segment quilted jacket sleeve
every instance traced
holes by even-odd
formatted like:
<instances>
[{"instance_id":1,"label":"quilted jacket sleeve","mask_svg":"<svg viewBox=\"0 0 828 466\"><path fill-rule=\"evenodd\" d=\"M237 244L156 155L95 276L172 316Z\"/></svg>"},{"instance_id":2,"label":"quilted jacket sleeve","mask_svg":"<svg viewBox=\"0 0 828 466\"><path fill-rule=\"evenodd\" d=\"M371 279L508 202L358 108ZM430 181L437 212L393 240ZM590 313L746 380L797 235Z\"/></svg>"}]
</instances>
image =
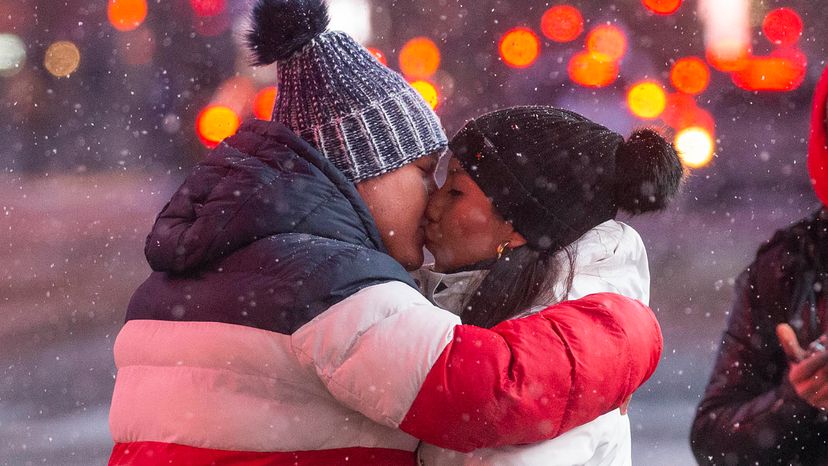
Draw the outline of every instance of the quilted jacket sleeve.
<instances>
[{"instance_id":1,"label":"quilted jacket sleeve","mask_svg":"<svg viewBox=\"0 0 828 466\"><path fill-rule=\"evenodd\" d=\"M371 287L336 305L294 334L295 352L316 370L330 392L344 404L376 421L400 429L426 442L459 451L533 442L555 437L620 406L654 371L663 348L660 329L651 310L639 302L613 294L595 294L579 300L562 303L525 318L507 321L491 329L460 325L455 315L432 306L412 288L388 283Z\"/></svg>"}]
</instances>

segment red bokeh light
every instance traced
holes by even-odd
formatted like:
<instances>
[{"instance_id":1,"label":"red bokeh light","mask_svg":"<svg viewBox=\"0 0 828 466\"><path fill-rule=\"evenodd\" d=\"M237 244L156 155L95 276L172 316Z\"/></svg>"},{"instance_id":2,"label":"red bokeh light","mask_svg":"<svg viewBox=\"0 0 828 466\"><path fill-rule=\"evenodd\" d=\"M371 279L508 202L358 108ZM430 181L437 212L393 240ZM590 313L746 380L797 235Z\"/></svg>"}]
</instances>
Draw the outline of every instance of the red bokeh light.
<instances>
[{"instance_id":1,"label":"red bokeh light","mask_svg":"<svg viewBox=\"0 0 828 466\"><path fill-rule=\"evenodd\" d=\"M522 27L511 29L511 30L504 34L499 43L499 49L501 57L508 66L516 68L525 68L532 65L538 57L540 50L540 41L535 32L528 28Z\"/></svg>"},{"instance_id":2,"label":"red bokeh light","mask_svg":"<svg viewBox=\"0 0 828 466\"><path fill-rule=\"evenodd\" d=\"M668 15L673 13L682 5L682 0L642 0L642 3L651 11L658 14L664 15Z\"/></svg>"},{"instance_id":3,"label":"red bokeh light","mask_svg":"<svg viewBox=\"0 0 828 466\"><path fill-rule=\"evenodd\" d=\"M417 80L429 78L438 70L441 58L439 49L433 41L425 37L417 37L408 41L401 50L399 56L399 63L401 72L408 78Z\"/></svg>"},{"instance_id":4,"label":"red bokeh light","mask_svg":"<svg viewBox=\"0 0 828 466\"><path fill-rule=\"evenodd\" d=\"M768 13L763 21L762 28L764 34L770 42L779 45L791 45L797 42L803 31L803 23L802 19L797 12L790 8L778 8Z\"/></svg>"},{"instance_id":5,"label":"red bokeh light","mask_svg":"<svg viewBox=\"0 0 828 466\"><path fill-rule=\"evenodd\" d=\"M806 72L806 65L789 58L770 56L766 57L751 57L747 62L747 66L731 75L733 83L742 89L754 91L790 91L799 87L804 80Z\"/></svg>"},{"instance_id":6,"label":"red bokeh light","mask_svg":"<svg viewBox=\"0 0 828 466\"><path fill-rule=\"evenodd\" d=\"M190 0L190 4L195 14L201 17L209 17L216 16L224 12L226 5L226 0Z\"/></svg>"},{"instance_id":7,"label":"red bokeh light","mask_svg":"<svg viewBox=\"0 0 828 466\"><path fill-rule=\"evenodd\" d=\"M609 60L602 54L591 53L585 51L573 55L568 64L568 73L572 81L580 85L587 87L594 87L598 88L607 86L611 84L617 79L619 71L618 62Z\"/></svg>"},{"instance_id":8,"label":"red bokeh light","mask_svg":"<svg viewBox=\"0 0 828 466\"><path fill-rule=\"evenodd\" d=\"M541 22L541 32L548 38L557 42L569 42L574 40L583 32L584 26L584 21L580 12L576 7L569 5L557 5L547 10L542 17Z\"/></svg>"},{"instance_id":9,"label":"red bokeh light","mask_svg":"<svg viewBox=\"0 0 828 466\"><path fill-rule=\"evenodd\" d=\"M696 57L686 57L676 61L671 69L670 78L673 85L676 89L682 92L693 95L701 93L707 88L710 78L710 72L704 61Z\"/></svg>"},{"instance_id":10,"label":"red bokeh light","mask_svg":"<svg viewBox=\"0 0 828 466\"><path fill-rule=\"evenodd\" d=\"M627 40L623 31L619 28L612 25L607 24L597 26L587 35L586 42L587 48L590 52L597 53L604 55L610 60L615 61L620 60L626 52L627 48Z\"/></svg>"},{"instance_id":11,"label":"red bokeh light","mask_svg":"<svg viewBox=\"0 0 828 466\"><path fill-rule=\"evenodd\" d=\"M380 50L376 48L372 47L367 47L367 50L379 61L384 65L387 66L388 64L387 59L384 53Z\"/></svg>"},{"instance_id":12,"label":"red bokeh light","mask_svg":"<svg viewBox=\"0 0 828 466\"><path fill-rule=\"evenodd\" d=\"M271 120L277 96L277 87L268 87L259 91L255 97L253 106L254 114L257 119L267 121Z\"/></svg>"}]
</instances>

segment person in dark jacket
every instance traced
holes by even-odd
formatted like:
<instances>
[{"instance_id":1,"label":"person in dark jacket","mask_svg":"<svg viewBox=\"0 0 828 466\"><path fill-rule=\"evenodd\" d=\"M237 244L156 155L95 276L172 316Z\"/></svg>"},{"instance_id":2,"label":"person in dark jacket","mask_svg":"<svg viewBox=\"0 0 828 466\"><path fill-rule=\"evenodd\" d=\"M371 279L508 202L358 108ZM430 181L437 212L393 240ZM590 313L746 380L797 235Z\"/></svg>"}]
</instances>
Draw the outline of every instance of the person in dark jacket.
<instances>
[{"instance_id":1,"label":"person in dark jacket","mask_svg":"<svg viewBox=\"0 0 828 466\"><path fill-rule=\"evenodd\" d=\"M406 270L422 265L422 218L428 191L433 188L434 153L446 148L446 139L436 116L414 89L345 34L326 30L327 14L322 0L259 0L249 40L260 63L278 62L280 92L272 122L249 121L199 163L160 213L146 242L145 255L154 272L134 293L114 348L117 375L110 413L110 426L115 444L109 465L414 465L417 439L460 451L553 438L620 406L653 372L661 354L661 332L650 308L616 294L597 294L550 307L533 316L490 329L461 325L458 317L427 302ZM613 364L606 368L606 353L590 349L596 339L612 351Z\"/></svg>"},{"instance_id":2,"label":"person in dark jacket","mask_svg":"<svg viewBox=\"0 0 828 466\"><path fill-rule=\"evenodd\" d=\"M737 294L711 378L697 412L691 431L691 446L697 460L704 465L792 464L800 465L828 465L828 353L824 351L824 335L828 329L825 287L828 283L828 209L821 207L808 218L775 234L771 240L759 249L755 261L740 275L736 286ZM824 206L828 201L828 146L826 142L826 99L828 95L828 69L820 81L815 92L809 148L809 167L814 187Z\"/></svg>"}]
</instances>

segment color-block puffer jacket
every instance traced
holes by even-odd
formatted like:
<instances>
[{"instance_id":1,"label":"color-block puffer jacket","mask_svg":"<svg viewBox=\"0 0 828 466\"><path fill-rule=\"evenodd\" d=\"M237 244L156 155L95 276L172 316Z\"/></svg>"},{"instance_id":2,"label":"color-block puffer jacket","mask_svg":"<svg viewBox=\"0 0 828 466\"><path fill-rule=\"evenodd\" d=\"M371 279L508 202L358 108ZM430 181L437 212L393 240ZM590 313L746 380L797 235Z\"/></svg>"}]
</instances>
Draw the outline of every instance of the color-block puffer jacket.
<instances>
[{"instance_id":1,"label":"color-block puffer jacket","mask_svg":"<svg viewBox=\"0 0 828 466\"><path fill-rule=\"evenodd\" d=\"M159 216L146 244L147 258L155 271L134 294L114 350L118 370L109 421L115 444L110 464L335 465L414 465L417 439L458 451L531 442L556 436L615 409L654 372L661 350L660 330L652 312L639 302L613 294L599 294L553 306L530 317L504 323L490 330L461 325L457 316L434 306L417 291L409 275L386 254L375 224L352 184L314 149L278 123L251 122L217 148L191 174Z\"/></svg>"}]
</instances>

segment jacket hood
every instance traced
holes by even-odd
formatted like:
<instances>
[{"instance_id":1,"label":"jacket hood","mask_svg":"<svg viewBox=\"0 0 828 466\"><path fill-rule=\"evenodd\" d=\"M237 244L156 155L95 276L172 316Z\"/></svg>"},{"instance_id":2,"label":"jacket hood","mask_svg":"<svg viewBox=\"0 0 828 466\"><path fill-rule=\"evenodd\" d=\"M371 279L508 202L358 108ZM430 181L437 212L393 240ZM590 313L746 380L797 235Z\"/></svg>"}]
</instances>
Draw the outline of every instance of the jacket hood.
<instances>
[{"instance_id":1,"label":"jacket hood","mask_svg":"<svg viewBox=\"0 0 828 466\"><path fill-rule=\"evenodd\" d=\"M808 166L811 182L818 197L824 205L828 205L828 138L826 134L828 123L828 118L826 101L828 100L828 67L826 67L816 87L813 100L810 130L808 162Z\"/></svg>"},{"instance_id":2,"label":"jacket hood","mask_svg":"<svg viewBox=\"0 0 828 466\"><path fill-rule=\"evenodd\" d=\"M145 253L152 270L179 273L195 269L231 253L259 239L282 233L304 233L366 247L381 252L386 252L371 214L351 182L315 149L278 122L250 121L244 124L236 135L226 140L198 164L159 215L146 241Z\"/></svg>"},{"instance_id":3,"label":"jacket hood","mask_svg":"<svg viewBox=\"0 0 828 466\"><path fill-rule=\"evenodd\" d=\"M593 293L612 292L640 301L649 306L650 288L650 277L647 253L640 235L630 225L614 220L610 220L593 228L576 241L575 272L572 287L566 299L578 299Z\"/></svg>"}]
</instances>

